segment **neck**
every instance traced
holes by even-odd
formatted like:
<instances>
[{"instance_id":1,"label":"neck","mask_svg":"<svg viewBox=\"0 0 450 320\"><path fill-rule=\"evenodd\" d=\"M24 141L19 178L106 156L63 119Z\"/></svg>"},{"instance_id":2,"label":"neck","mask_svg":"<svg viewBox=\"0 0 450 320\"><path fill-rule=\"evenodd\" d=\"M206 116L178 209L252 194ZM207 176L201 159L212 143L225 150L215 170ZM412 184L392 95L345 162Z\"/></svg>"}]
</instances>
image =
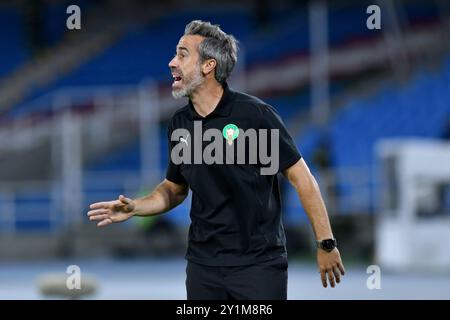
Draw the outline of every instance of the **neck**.
<instances>
[{"instance_id":1,"label":"neck","mask_svg":"<svg viewBox=\"0 0 450 320\"><path fill-rule=\"evenodd\" d=\"M205 117L209 114L215 109L219 102L223 94L223 88L221 84L216 81L206 81L198 87L191 95L190 99L196 111L200 116Z\"/></svg>"}]
</instances>

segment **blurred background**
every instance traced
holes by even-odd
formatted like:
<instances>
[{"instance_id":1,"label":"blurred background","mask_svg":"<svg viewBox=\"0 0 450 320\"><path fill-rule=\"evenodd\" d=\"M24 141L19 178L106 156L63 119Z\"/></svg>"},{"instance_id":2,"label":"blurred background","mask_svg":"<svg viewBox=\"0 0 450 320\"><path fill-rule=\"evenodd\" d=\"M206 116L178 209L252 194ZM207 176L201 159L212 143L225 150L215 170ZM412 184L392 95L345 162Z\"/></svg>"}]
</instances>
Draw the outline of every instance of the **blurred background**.
<instances>
[{"instance_id":1,"label":"blurred background","mask_svg":"<svg viewBox=\"0 0 450 320\"><path fill-rule=\"evenodd\" d=\"M337 289L323 289L316 269L313 233L294 189L282 179L283 213L290 259L289 299L450 299L450 59L450 2L446 0L413 0L271 1L267 0L209 1L129 1L107 0L88 1L40 0L0 1L0 299L40 299L50 297L42 293L42 276L57 273L65 275L70 264L96 279L97 291L87 297L97 299L185 299L185 252L189 222L190 198L167 214L152 218L136 218L121 224L99 229L85 217L90 203L117 198L120 193L132 198L144 195L164 178L168 160L167 125L170 115L185 103L171 97L171 76L167 65L188 22L195 19L209 20L240 40L239 60L230 82L231 87L260 97L278 110L320 185L343 259L349 272ZM81 9L81 29L67 30L66 21L73 12L65 11L74 3ZM378 265L381 271L381 289L370 290L369 265ZM380 29L371 29L377 10L368 8L371 4L380 7Z\"/></svg>"}]
</instances>

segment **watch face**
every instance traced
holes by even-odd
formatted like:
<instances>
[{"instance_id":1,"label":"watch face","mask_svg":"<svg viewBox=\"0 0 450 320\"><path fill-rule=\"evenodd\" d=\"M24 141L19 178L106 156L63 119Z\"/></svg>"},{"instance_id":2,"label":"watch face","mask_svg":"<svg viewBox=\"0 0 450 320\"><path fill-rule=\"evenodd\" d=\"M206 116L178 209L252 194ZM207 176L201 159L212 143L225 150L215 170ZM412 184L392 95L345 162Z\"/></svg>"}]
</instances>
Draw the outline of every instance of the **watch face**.
<instances>
[{"instance_id":1,"label":"watch face","mask_svg":"<svg viewBox=\"0 0 450 320\"><path fill-rule=\"evenodd\" d=\"M334 239L327 239L322 241L322 247L326 250L331 250L335 248L336 244Z\"/></svg>"}]
</instances>

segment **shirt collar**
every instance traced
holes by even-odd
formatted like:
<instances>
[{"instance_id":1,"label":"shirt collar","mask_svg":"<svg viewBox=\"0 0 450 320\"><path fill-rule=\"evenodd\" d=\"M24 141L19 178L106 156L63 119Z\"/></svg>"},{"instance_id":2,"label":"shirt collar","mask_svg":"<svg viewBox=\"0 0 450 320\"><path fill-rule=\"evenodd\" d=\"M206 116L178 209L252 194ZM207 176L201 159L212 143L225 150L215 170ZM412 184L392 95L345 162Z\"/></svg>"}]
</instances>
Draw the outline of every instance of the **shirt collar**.
<instances>
[{"instance_id":1,"label":"shirt collar","mask_svg":"<svg viewBox=\"0 0 450 320\"><path fill-rule=\"evenodd\" d=\"M223 90L224 90L221 98L219 102L213 111L205 117L200 116L196 111L190 99L189 102L189 109L192 120L199 119L199 120L216 116L222 117L226 117L230 115L231 111L231 106L230 99L233 93L233 92L229 87L226 81L223 85Z\"/></svg>"}]
</instances>

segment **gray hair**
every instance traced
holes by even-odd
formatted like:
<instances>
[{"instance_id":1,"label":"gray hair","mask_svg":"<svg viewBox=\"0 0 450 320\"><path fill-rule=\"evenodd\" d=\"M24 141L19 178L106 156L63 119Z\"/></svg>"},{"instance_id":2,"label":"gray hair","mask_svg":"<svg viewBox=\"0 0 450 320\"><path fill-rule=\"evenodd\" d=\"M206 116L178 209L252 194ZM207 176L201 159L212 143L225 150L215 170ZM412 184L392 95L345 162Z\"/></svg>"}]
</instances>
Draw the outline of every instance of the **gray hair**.
<instances>
[{"instance_id":1,"label":"gray hair","mask_svg":"<svg viewBox=\"0 0 450 320\"><path fill-rule=\"evenodd\" d=\"M205 38L199 45L198 50L200 57L200 63L201 63L208 59L216 59L215 79L220 83L224 83L230 75L237 61L237 40L231 35L227 34L221 30L219 25L213 25L209 22L205 22L200 20L194 20L187 25L185 29L184 35L199 35Z\"/></svg>"}]
</instances>

